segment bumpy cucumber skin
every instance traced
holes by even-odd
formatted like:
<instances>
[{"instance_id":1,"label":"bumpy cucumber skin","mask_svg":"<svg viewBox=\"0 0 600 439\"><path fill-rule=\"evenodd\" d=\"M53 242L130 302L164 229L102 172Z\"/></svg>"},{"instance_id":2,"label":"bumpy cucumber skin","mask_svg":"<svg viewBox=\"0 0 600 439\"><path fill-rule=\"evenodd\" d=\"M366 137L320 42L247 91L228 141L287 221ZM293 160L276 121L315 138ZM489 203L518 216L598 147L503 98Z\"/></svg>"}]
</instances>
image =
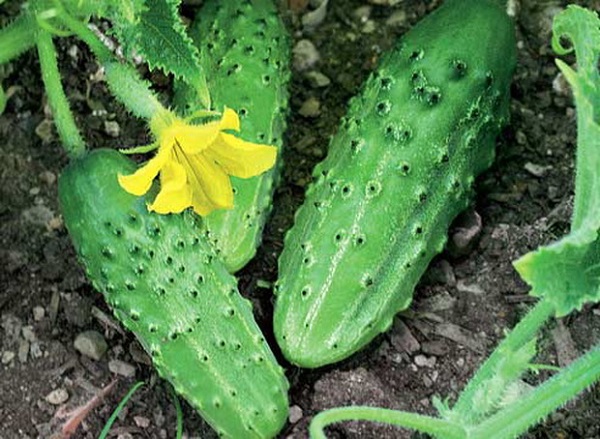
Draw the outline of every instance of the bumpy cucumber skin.
<instances>
[{"instance_id":1,"label":"bumpy cucumber skin","mask_svg":"<svg viewBox=\"0 0 600 439\"><path fill-rule=\"evenodd\" d=\"M254 256L261 241L262 230L271 209L272 195L280 174L282 141L286 123L288 95L290 43L286 29L280 19L272 0L233 1L209 0L199 12L190 30L190 35L200 49L202 67L206 73L213 109L220 111L226 106L240 113L242 128L241 136L244 140L277 146L279 150L277 166L260 176L248 179L232 178L235 194L233 209L215 211L205 218L205 227L208 235L228 269L232 272L239 270ZM194 91L181 87L174 100L181 108L197 102Z\"/></svg>"},{"instance_id":2,"label":"bumpy cucumber skin","mask_svg":"<svg viewBox=\"0 0 600 439\"><path fill-rule=\"evenodd\" d=\"M360 95L351 101L347 116L330 144L327 158L315 168L315 181L307 190L306 199L286 237L279 265L274 322L275 335L285 357L301 367L317 367L342 360L358 350L391 325L395 314L409 306L415 286L434 255L443 250L450 221L468 205L475 176L492 164L495 138L508 116L508 90L516 59L513 24L502 9L491 0L450 0L412 29L384 59L367 81Z\"/></svg>"},{"instance_id":3,"label":"bumpy cucumber skin","mask_svg":"<svg viewBox=\"0 0 600 439\"><path fill-rule=\"evenodd\" d=\"M234 277L230 275L206 242L196 236L197 225L193 214L159 215L147 211L145 199L129 195L118 185L117 174L131 174L136 168L135 164L116 151L103 149L91 152L82 159L72 162L64 171L59 180L59 195L65 222L78 254L94 287L101 292L119 320L135 334L150 355L160 375L172 383L175 389L224 437L241 438L267 438L275 436L286 421L288 409L287 394L288 384L254 320L250 302L239 295Z\"/></svg>"}]
</instances>

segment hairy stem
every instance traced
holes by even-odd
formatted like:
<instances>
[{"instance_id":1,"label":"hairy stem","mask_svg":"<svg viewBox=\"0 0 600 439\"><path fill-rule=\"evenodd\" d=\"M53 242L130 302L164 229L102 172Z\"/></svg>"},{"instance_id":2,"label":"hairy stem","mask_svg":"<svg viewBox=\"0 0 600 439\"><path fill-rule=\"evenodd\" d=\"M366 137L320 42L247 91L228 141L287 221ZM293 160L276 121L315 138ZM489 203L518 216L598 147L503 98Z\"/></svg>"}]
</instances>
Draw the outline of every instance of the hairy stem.
<instances>
[{"instance_id":1,"label":"hairy stem","mask_svg":"<svg viewBox=\"0 0 600 439\"><path fill-rule=\"evenodd\" d=\"M71 158L81 155L85 150L85 143L80 135L63 88L61 82L60 73L58 68L56 51L52 39L52 35L41 28L37 33L37 46L43 80L47 95L49 104L52 110L55 124L64 148Z\"/></svg>"},{"instance_id":2,"label":"hairy stem","mask_svg":"<svg viewBox=\"0 0 600 439\"><path fill-rule=\"evenodd\" d=\"M114 55L84 23L62 10L59 15L64 24L88 45L105 69L107 82L111 91L132 113L141 118L150 119L158 112L163 112L167 111L150 88L150 84L139 77L139 73L129 64L116 60Z\"/></svg>"},{"instance_id":3,"label":"hairy stem","mask_svg":"<svg viewBox=\"0 0 600 439\"><path fill-rule=\"evenodd\" d=\"M533 339L540 328L554 313L554 308L552 304L544 300L540 300L536 305L514 328L496 348L477 372L470 380L465 388L461 393L458 400L451 411L459 418L469 421L473 418L477 410L475 406L474 396L482 383L492 378L498 364L510 353L518 350Z\"/></svg>"},{"instance_id":4,"label":"hairy stem","mask_svg":"<svg viewBox=\"0 0 600 439\"><path fill-rule=\"evenodd\" d=\"M486 420L470 431L469 437L473 439L484 439L492 437L498 439L513 438L527 431L527 429L564 404L576 395L600 379L600 343L585 355L579 358L561 372L537 387L530 393Z\"/></svg>"},{"instance_id":5,"label":"hairy stem","mask_svg":"<svg viewBox=\"0 0 600 439\"><path fill-rule=\"evenodd\" d=\"M309 431L311 439L327 439L323 429L329 425L337 422L346 421L356 421L358 420L379 422L412 429L425 433L448 439L462 439L466 437L466 432L462 427L445 420L417 414L380 408L357 406L330 409L320 413L312 420Z\"/></svg>"},{"instance_id":6,"label":"hairy stem","mask_svg":"<svg viewBox=\"0 0 600 439\"><path fill-rule=\"evenodd\" d=\"M28 12L24 12L11 23L0 30L0 64L6 63L34 46L36 42L35 35L36 29L35 23Z\"/></svg>"}]
</instances>

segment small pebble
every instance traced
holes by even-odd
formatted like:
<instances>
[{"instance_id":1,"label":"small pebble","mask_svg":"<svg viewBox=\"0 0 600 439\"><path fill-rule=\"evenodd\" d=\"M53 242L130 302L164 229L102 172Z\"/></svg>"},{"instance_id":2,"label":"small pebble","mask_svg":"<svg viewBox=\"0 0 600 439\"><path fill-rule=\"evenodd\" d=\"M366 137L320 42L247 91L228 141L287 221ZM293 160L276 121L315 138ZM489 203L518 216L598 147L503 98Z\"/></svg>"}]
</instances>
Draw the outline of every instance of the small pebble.
<instances>
[{"instance_id":1,"label":"small pebble","mask_svg":"<svg viewBox=\"0 0 600 439\"><path fill-rule=\"evenodd\" d=\"M67 391L63 388L59 388L52 391L47 395L45 396L45 400L49 403L53 405L59 405L64 403L69 399L69 395Z\"/></svg>"},{"instance_id":2,"label":"small pebble","mask_svg":"<svg viewBox=\"0 0 600 439\"><path fill-rule=\"evenodd\" d=\"M481 286L475 283L473 284L468 284L463 280L459 280L457 283L456 287L459 292L472 294L479 295L485 294L485 292Z\"/></svg>"},{"instance_id":3,"label":"small pebble","mask_svg":"<svg viewBox=\"0 0 600 439\"><path fill-rule=\"evenodd\" d=\"M536 164L529 162L528 162L524 165L524 169L528 172L534 176L539 178L544 177L547 173L548 171L552 169L552 165L545 166Z\"/></svg>"},{"instance_id":4,"label":"small pebble","mask_svg":"<svg viewBox=\"0 0 600 439\"><path fill-rule=\"evenodd\" d=\"M108 368L112 373L129 378L135 376L135 367L130 364L120 360L110 360L108 364Z\"/></svg>"},{"instance_id":5,"label":"small pebble","mask_svg":"<svg viewBox=\"0 0 600 439\"><path fill-rule=\"evenodd\" d=\"M21 340L19 343L18 351L17 355L20 362L23 363L27 362L30 347L30 343L26 340Z\"/></svg>"},{"instance_id":6,"label":"small pebble","mask_svg":"<svg viewBox=\"0 0 600 439\"><path fill-rule=\"evenodd\" d=\"M455 231L452 235L448 245L448 249L453 256L463 256L469 254L474 247L482 231L483 227L481 216L473 210L471 210L462 214L456 222Z\"/></svg>"},{"instance_id":7,"label":"small pebble","mask_svg":"<svg viewBox=\"0 0 600 439\"><path fill-rule=\"evenodd\" d=\"M21 331L22 335L24 339L30 342L36 341L36 337L32 327L32 326L27 325L29 326L24 326Z\"/></svg>"},{"instance_id":8,"label":"small pebble","mask_svg":"<svg viewBox=\"0 0 600 439\"><path fill-rule=\"evenodd\" d=\"M304 71L309 69L313 67L320 59L320 55L313 43L309 40L303 39L298 41L293 49L293 67L298 71Z\"/></svg>"},{"instance_id":9,"label":"small pebble","mask_svg":"<svg viewBox=\"0 0 600 439\"><path fill-rule=\"evenodd\" d=\"M401 352L405 352L411 354L419 351L420 347L420 343L414 336L406 324L397 318L394 323L393 329L391 333L391 343L397 351Z\"/></svg>"},{"instance_id":10,"label":"small pebble","mask_svg":"<svg viewBox=\"0 0 600 439\"><path fill-rule=\"evenodd\" d=\"M35 306L33 309L33 314L34 320L39 322L40 321L45 317L45 309L41 306Z\"/></svg>"},{"instance_id":11,"label":"small pebble","mask_svg":"<svg viewBox=\"0 0 600 439\"><path fill-rule=\"evenodd\" d=\"M134 421L137 427L142 428L148 428L150 424L150 419L146 417L142 416L134 416Z\"/></svg>"},{"instance_id":12,"label":"small pebble","mask_svg":"<svg viewBox=\"0 0 600 439\"><path fill-rule=\"evenodd\" d=\"M393 27L398 27L402 26L406 23L407 19L406 12L403 10L399 10L395 12L386 20L385 24L388 26Z\"/></svg>"},{"instance_id":13,"label":"small pebble","mask_svg":"<svg viewBox=\"0 0 600 439\"><path fill-rule=\"evenodd\" d=\"M53 211L47 207L42 205L37 205L22 211L22 217L24 221L33 225L40 226L46 226L55 216Z\"/></svg>"},{"instance_id":14,"label":"small pebble","mask_svg":"<svg viewBox=\"0 0 600 439\"><path fill-rule=\"evenodd\" d=\"M39 176L40 181L41 181L49 186L51 186L55 183L57 179L56 174L50 171L43 171Z\"/></svg>"},{"instance_id":15,"label":"small pebble","mask_svg":"<svg viewBox=\"0 0 600 439\"><path fill-rule=\"evenodd\" d=\"M322 73L318 71L312 71L306 72L305 77L310 83L313 88L321 88L330 85L331 81L329 78Z\"/></svg>"},{"instance_id":16,"label":"small pebble","mask_svg":"<svg viewBox=\"0 0 600 439\"><path fill-rule=\"evenodd\" d=\"M371 20L367 20L364 25L361 31L365 34L369 34L373 33L376 29L376 25L375 21Z\"/></svg>"},{"instance_id":17,"label":"small pebble","mask_svg":"<svg viewBox=\"0 0 600 439\"><path fill-rule=\"evenodd\" d=\"M107 134L112 137L119 137L120 133L120 125L115 121L104 121L104 129L106 133Z\"/></svg>"},{"instance_id":18,"label":"small pebble","mask_svg":"<svg viewBox=\"0 0 600 439\"><path fill-rule=\"evenodd\" d=\"M54 129L52 120L46 119L42 120L35 129L35 134L41 139L43 143L49 143L53 138L53 129Z\"/></svg>"},{"instance_id":19,"label":"small pebble","mask_svg":"<svg viewBox=\"0 0 600 439\"><path fill-rule=\"evenodd\" d=\"M292 405L294 406L290 407L289 414L289 423L294 424L301 420L303 416L303 409L296 405Z\"/></svg>"},{"instance_id":20,"label":"small pebble","mask_svg":"<svg viewBox=\"0 0 600 439\"><path fill-rule=\"evenodd\" d=\"M372 10L372 6L366 5L359 7L353 12L354 17L358 19L359 21L363 23L367 21L370 18Z\"/></svg>"},{"instance_id":21,"label":"small pebble","mask_svg":"<svg viewBox=\"0 0 600 439\"><path fill-rule=\"evenodd\" d=\"M415 356L414 361L415 364L420 367L424 367L433 368L435 365L437 360L436 357L429 357L420 354Z\"/></svg>"},{"instance_id":22,"label":"small pebble","mask_svg":"<svg viewBox=\"0 0 600 439\"><path fill-rule=\"evenodd\" d=\"M103 336L97 331L90 330L80 333L76 338L74 342L74 347L82 354L97 361L104 355L108 348L108 346Z\"/></svg>"},{"instance_id":23,"label":"small pebble","mask_svg":"<svg viewBox=\"0 0 600 439\"><path fill-rule=\"evenodd\" d=\"M299 110L299 114L305 117L312 118L319 116L321 112L320 107L321 106L320 101L313 97L311 97L304 102Z\"/></svg>"},{"instance_id":24,"label":"small pebble","mask_svg":"<svg viewBox=\"0 0 600 439\"><path fill-rule=\"evenodd\" d=\"M1 360L2 364L6 365L11 362L15 358L16 354L12 351L4 351L2 354Z\"/></svg>"},{"instance_id":25,"label":"small pebble","mask_svg":"<svg viewBox=\"0 0 600 439\"><path fill-rule=\"evenodd\" d=\"M449 351L449 347L447 343L439 340L435 340L433 341L426 341L421 344L421 349L424 354L426 354L438 356L442 356L446 355Z\"/></svg>"}]
</instances>

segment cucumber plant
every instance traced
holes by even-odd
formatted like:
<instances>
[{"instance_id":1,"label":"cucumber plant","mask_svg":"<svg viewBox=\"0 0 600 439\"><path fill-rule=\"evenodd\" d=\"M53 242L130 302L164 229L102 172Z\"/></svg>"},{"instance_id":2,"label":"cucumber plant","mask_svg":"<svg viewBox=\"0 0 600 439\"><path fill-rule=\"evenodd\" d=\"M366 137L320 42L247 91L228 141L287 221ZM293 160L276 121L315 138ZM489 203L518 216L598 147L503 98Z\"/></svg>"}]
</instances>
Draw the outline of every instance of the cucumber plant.
<instances>
[{"instance_id":1,"label":"cucumber plant","mask_svg":"<svg viewBox=\"0 0 600 439\"><path fill-rule=\"evenodd\" d=\"M330 145L327 158L314 170L315 182L308 188L305 201L297 213L293 227L287 234L279 263L274 320L275 335L287 360L304 367L317 367L346 358L390 326L396 313L410 305L414 288L433 256L443 250L449 225L455 216L468 205L476 176L493 162L495 138L508 116L508 90L516 58L514 27L500 2L489 0L449 0L405 35L368 79L361 93L351 101L348 112Z\"/></svg>"},{"instance_id":2,"label":"cucumber plant","mask_svg":"<svg viewBox=\"0 0 600 439\"><path fill-rule=\"evenodd\" d=\"M229 180L225 168L241 168L245 174L254 172L257 163L238 165L239 157L252 158L255 151L273 151L272 147L245 142L222 129L240 130L240 124L234 109L224 109L222 120L195 125L166 109L130 64L116 58L86 25L90 15L111 19L123 44L147 57L149 66L163 69L189 84L201 105L208 106L209 95L204 71L199 65L197 49L183 30L177 12L178 0L154 0L126 2L103 0L95 2L32 0L15 22L0 33L0 62L8 61L33 45L37 48L45 88L58 132L71 161L59 178L59 196L65 224L90 281L101 292L119 320L134 333L151 356L159 373L198 410L221 436L240 438L267 438L275 436L286 421L288 409L287 395L288 383L253 317L251 304L238 293L236 282L204 237L197 218L186 208L206 201L205 189L212 190L215 197L226 198ZM101 149L89 152L80 134L62 86L53 37L74 35L86 42L103 67L110 91L134 114L148 120L150 129L156 141L148 146L136 148L136 152L158 149L158 155L138 170L135 163L115 150ZM162 167L160 192L184 200L174 214L161 215L148 209L159 187L153 183L158 156ZM141 172L148 187L142 187L144 196L127 192L121 182L123 177ZM214 187L187 181L199 175L206 180L206 173L221 178L223 193L214 194ZM225 165L223 169L205 153L213 151ZM188 166L186 175L180 162L185 160L198 164L198 169ZM213 117L214 113L205 108L194 118Z\"/></svg>"},{"instance_id":3,"label":"cucumber plant","mask_svg":"<svg viewBox=\"0 0 600 439\"><path fill-rule=\"evenodd\" d=\"M244 138L250 141L275 145L281 150L286 121L288 94L290 43L285 27L279 17L272 0L257 0L234 2L225 2L214 0L206 3L199 12L190 30L190 35L200 51L200 64L206 73L208 86L211 92L211 104L213 109L220 109L225 106L237 109L244 125ZM278 164L268 172L250 179L231 178L237 198L233 209L216 211L207 216L203 224L209 237L228 269L233 273L241 268L255 255L266 219L270 211L273 191L279 177L281 162L279 153ZM191 87L180 84L174 100L178 105L192 112L197 106L199 97Z\"/></svg>"}]
</instances>

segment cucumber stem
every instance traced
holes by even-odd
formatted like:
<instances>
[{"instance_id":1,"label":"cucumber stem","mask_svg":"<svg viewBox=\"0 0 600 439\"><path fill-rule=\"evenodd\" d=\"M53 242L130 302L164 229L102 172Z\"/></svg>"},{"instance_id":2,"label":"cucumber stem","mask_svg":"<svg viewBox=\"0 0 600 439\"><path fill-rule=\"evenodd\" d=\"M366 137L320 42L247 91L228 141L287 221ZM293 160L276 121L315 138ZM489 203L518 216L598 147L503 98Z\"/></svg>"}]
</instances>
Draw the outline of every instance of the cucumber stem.
<instances>
[{"instance_id":1,"label":"cucumber stem","mask_svg":"<svg viewBox=\"0 0 600 439\"><path fill-rule=\"evenodd\" d=\"M85 152L85 143L80 135L63 88L61 82L60 73L58 69L56 50L52 40L52 35L47 31L39 28L36 39L38 54L40 61L41 72L47 95L49 104L52 110L55 124L65 150L71 158L77 157Z\"/></svg>"},{"instance_id":2,"label":"cucumber stem","mask_svg":"<svg viewBox=\"0 0 600 439\"><path fill-rule=\"evenodd\" d=\"M541 419L560 407L576 395L590 386L600 378L600 344L596 344L588 353L576 360L564 370L538 386L530 393L486 420L470 431L469 437L473 439L483 439L493 437L498 439L513 438L523 433Z\"/></svg>"},{"instance_id":3,"label":"cucumber stem","mask_svg":"<svg viewBox=\"0 0 600 439\"><path fill-rule=\"evenodd\" d=\"M35 37L36 27L34 22L28 12L24 12L12 22L0 30L0 64L5 63L18 56L22 53L35 46L36 41Z\"/></svg>"},{"instance_id":4,"label":"cucumber stem","mask_svg":"<svg viewBox=\"0 0 600 439\"><path fill-rule=\"evenodd\" d=\"M371 421L384 423L401 427L408 428L447 439L464 439L466 436L466 431L460 426L443 419L435 418L418 414L381 408L368 407L362 406L353 406L330 409L320 413L314 417L310 425L309 431L311 439L327 439L323 430L326 426L337 422L346 421Z\"/></svg>"},{"instance_id":5,"label":"cucumber stem","mask_svg":"<svg viewBox=\"0 0 600 439\"><path fill-rule=\"evenodd\" d=\"M492 378L499 363L505 358L508 353L515 352L533 339L540 328L555 312L554 306L549 301L541 300L536 305L514 328L500 344L496 348L476 373L469 381L452 410L457 419L463 419L467 422L471 421L476 410L475 396L482 383Z\"/></svg>"},{"instance_id":6,"label":"cucumber stem","mask_svg":"<svg viewBox=\"0 0 600 439\"><path fill-rule=\"evenodd\" d=\"M140 78L138 72L129 64L116 60L112 53L88 27L85 23L73 17L62 8L58 15L64 24L88 45L105 69L106 79L112 93L135 115L149 120L158 112L169 112L166 108L161 104L155 94L151 91L149 83Z\"/></svg>"}]
</instances>

